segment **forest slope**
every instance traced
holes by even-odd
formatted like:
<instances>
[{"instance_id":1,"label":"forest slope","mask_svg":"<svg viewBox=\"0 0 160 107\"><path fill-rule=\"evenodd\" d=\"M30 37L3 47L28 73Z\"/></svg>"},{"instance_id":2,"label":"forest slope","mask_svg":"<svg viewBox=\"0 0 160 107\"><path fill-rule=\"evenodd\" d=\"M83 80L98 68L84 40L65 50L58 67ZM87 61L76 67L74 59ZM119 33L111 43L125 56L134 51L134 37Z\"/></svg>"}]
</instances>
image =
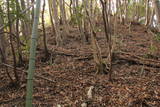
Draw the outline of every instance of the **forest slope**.
<instances>
[{"instance_id":1,"label":"forest slope","mask_svg":"<svg viewBox=\"0 0 160 107\"><path fill-rule=\"evenodd\" d=\"M37 55L36 68L36 75L40 75L50 80L46 80L39 78L35 78L34 83L34 97L33 101L36 106L40 107L56 107L57 103L65 107L79 107L83 103L87 103L89 107L103 107L112 106L116 107L121 106L140 107L141 105L144 107L154 106L157 107L160 105L160 65L155 62L158 65L153 67L154 63L150 66L149 64L142 64L146 61L140 61L137 64L135 58L131 56L138 56L147 60L160 61L160 42L150 30L141 25L133 24L129 30L129 26L125 25L118 24L118 30L116 36L112 37L116 40L115 51L114 49L115 57L113 63L113 77L114 79L112 83L108 81L108 74L95 74L94 62L92 58L92 52L90 44L82 44L80 39L80 35L77 27L70 28L70 32L66 39L64 47L59 48L54 45L55 38L51 37L51 28L47 29L49 48L50 52L52 56L48 62L42 62L41 59L43 53L40 48ZM19 88L7 85L7 77L4 72L2 67L1 69L0 80L2 81L0 87L0 106L5 106L3 107L14 105L21 107L24 105L26 92L26 79L25 81L26 75L21 71L17 71L24 77L22 78L23 82ZM103 28L102 24L98 25L99 32L97 32L97 39L99 43L102 50L102 54L105 59L105 40ZM87 96L87 92L90 86L94 86L93 93L93 99L88 100ZM131 54L128 58L125 53L120 56L120 52L127 53Z\"/></svg>"}]
</instances>

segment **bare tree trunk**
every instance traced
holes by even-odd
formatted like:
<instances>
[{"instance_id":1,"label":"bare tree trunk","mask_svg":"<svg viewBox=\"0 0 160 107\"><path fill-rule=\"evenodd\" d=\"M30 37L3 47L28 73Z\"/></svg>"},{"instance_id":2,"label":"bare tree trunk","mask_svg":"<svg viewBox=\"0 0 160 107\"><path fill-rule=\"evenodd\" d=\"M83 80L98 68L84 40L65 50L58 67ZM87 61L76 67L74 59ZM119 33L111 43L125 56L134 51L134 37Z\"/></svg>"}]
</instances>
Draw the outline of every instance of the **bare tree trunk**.
<instances>
[{"instance_id":1,"label":"bare tree trunk","mask_svg":"<svg viewBox=\"0 0 160 107\"><path fill-rule=\"evenodd\" d=\"M108 0L106 3L108 4L107 11L108 9L107 14L108 12L108 19L110 23L111 21L111 13L112 15L111 10L111 0Z\"/></svg>"},{"instance_id":2,"label":"bare tree trunk","mask_svg":"<svg viewBox=\"0 0 160 107\"><path fill-rule=\"evenodd\" d=\"M136 7L135 16L136 16L135 21L138 22L140 17L140 8L138 4L139 2L140 4L140 1L136 1L136 4L135 9Z\"/></svg>"},{"instance_id":3,"label":"bare tree trunk","mask_svg":"<svg viewBox=\"0 0 160 107\"><path fill-rule=\"evenodd\" d=\"M62 27L62 31L61 31L63 36L63 40L65 40L66 36L67 34L68 36L69 31L68 33L69 30L67 24L68 26L67 22L66 17L65 5L64 0L59 0L60 8L60 9L61 22L63 23L61 23Z\"/></svg>"},{"instance_id":4,"label":"bare tree trunk","mask_svg":"<svg viewBox=\"0 0 160 107\"><path fill-rule=\"evenodd\" d=\"M31 13L32 16L31 21L32 19L32 23L33 25L34 15L34 7L33 5ZM34 0L31 0L32 3L34 3Z\"/></svg>"},{"instance_id":5,"label":"bare tree trunk","mask_svg":"<svg viewBox=\"0 0 160 107\"><path fill-rule=\"evenodd\" d=\"M24 14L25 19L22 19L21 22L21 28L22 34L25 38L26 42L29 40L29 36L31 33L31 29L32 21L30 17L31 16L29 11L28 14L26 11ZM21 7L21 11L22 10L26 9L25 1L24 0L20 0Z\"/></svg>"},{"instance_id":6,"label":"bare tree trunk","mask_svg":"<svg viewBox=\"0 0 160 107\"><path fill-rule=\"evenodd\" d=\"M119 7L123 6L121 5L121 1L120 0L116 1L118 2L118 6L120 9L119 8L119 13L120 21L123 25L124 21L124 20L122 16L123 12L122 14L122 8Z\"/></svg>"},{"instance_id":7,"label":"bare tree trunk","mask_svg":"<svg viewBox=\"0 0 160 107\"><path fill-rule=\"evenodd\" d=\"M125 0L125 23L127 23L128 17L128 2L127 1L129 0Z\"/></svg>"},{"instance_id":8,"label":"bare tree trunk","mask_svg":"<svg viewBox=\"0 0 160 107\"><path fill-rule=\"evenodd\" d=\"M3 30L4 29L0 30L0 34L1 32L0 37L0 47L2 54L2 59L1 57L2 61L6 59L3 58L6 58L6 54L5 41L6 41L3 33L2 34ZM0 26L3 26L3 20L1 16L0 17Z\"/></svg>"},{"instance_id":9,"label":"bare tree trunk","mask_svg":"<svg viewBox=\"0 0 160 107\"><path fill-rule=\"evenodd\" d=\"M108 48L108 53L107 57L108 55L107 61L109 64L109 81L112 81L112 43L111 34L110 21L109 23L108 17L109 17L107 12L109 11L106 10L107 6L106 1L100 0L102 7L102 12L104 25L106 40L107 38L107 42L108 46L107 44Z\"/></svg>"},{"instance_id":10,"label":"bare tree trunk","mask_svg":"<svg viewBox=\"0 0 160 107\"><path fill-rule=\"evenodd\" d=\"M20 1L16 0L16 18L17 16L16 23L16 32L17 40L17 44L18 58L18 64L19 66L23 65L23 63L22 52L20 43L19 30L19 19L20 7L19 2Z\"/></svg>"},{"instance_id":11,"label":"bare tree trunk","mask_svg":"<svg viewBox=\"0 0 160 107\"><path fill-rule=\"evenodd\" d=\"M67 20L67 15L66 11L65 0L62 0L63 2L62 6L64 10L64 19L66 24L68 25Z\"/></svg>"},{"instance_id":12,"label":"bare tree trunk","mask_svg":"<svg viewBox=\"0 0 160 107\"><path fill-rule=\"evenodd\" d=\"M87 17L85 18L87 18L91 28L91 44L93 51L93 56L96 66L96 74L99 73L105 73L106 71L106 66L104 62L103 61L101 53L101 50L99 46L98 42L96 38L96 33L94 29L94 26L93 26L91 18L88 11L87 10L86 6L85 9Z\"/></svg>"},{"instance_id":13,"label":"bare tree trunk","mask_svg":"<svg viewBox=\"0 0 160 107\"><path fill-rule=\"evenodd\" d=\"M76 8L77 10L76 4L76 0L72 0L73 12L74 16L76 13Z\"/></svg>"},{"instance_id":14,"label":"bare tree trunk","mask_svg":"<svg viewBox=\"0 0 160 107\"><path fill-rule=\"evenodd\" d=\"M95 20L94 19L95 25L98 21L98 15L99 13L97 11L98 7L98 3L97 0L95 0L95 6L93 11L93 15Z\"/></svg>"},{"instance_id":15,"label":"bare tree trunk","mask_svg":"<svg viewBox=\"0 0 160 107\"><path fill-rule=\"evenodd\" d=\"M15 80L16 78L16 83L19 82L19 79L16 68L16 56L13 44L13 37L11 36L14 36L10 34L12 34L12 27L10 13L10 4L8 0L7 3L7 12L9 27L9 31L10 35L9 33L10 43L11 48L13 59L14 72Z\"/></svg>"},{"instance_id":16,"label":"bare tree trunk","mask_svg":"<svg viewBox=\"0 0 160 107\"><path fill-rule=\"evenodd\" d=\"M52 0L53 14L54 21L55 25L54 23L55 27L56 37L56 42L57 46L61 46L63 43L62 35L60 33L59 18L58 17L58 5L56 0Z\"/></svg>"},{"instance_id":17,"label":"bare tree trunk","mask_svg":"<svg viewBox=\"0 0 160 107\"><path fill-rule=\"evenodd\" d=\"M51 0L48 0L49 7L49 11L50 19L52 27L53 34L56 35L55 26L53 21L52 10L53 10L52 7Z\"/></svg>"},{"instance_id":18,"label":"bare tree trunk","mask_svg":"<svg viewBox=\"0 0 160 107\"><path fill-rule=\"evenodd\" d=\"M73 17L72 8L72 2L73 4L72 0L70 0L69 8L71 19Z\"/></svg>"},{"instance_id":19,"label":"bare tree trunk","mask_svg":"<svg viewBox=\"0 0 160 107\"><path fill-rule=\"evenodd\" d=\"M0 59L2 63L7 63L6 50L5 46L6 48L6 40L4 36L5 36L5 34L1 32L4 32L4 29L1 29L0 32L0 51L1 59ZM11 76L8 71L8 68L5 66L6 73L12 83L13 83L13 80ZM0 14L0 26L3 26L4 21L2 16ZM1 5L0 7L0 11L2 12Z\"/></svg>"},{"instance_id":20,"label":"bare tree trunk","mask_svg":"<svg viewBox=\"0 0 160 107\"><path fill-rule=\"evenodd\" d=\"M94 22L93 15L93 10L94 0L90 0L90 16L93 20Z\"/></svg>"},{"instance_id":21,"label":"bare tree trunk","mask_svg":"<svg viewBox=\"0 0 160 107\"><path fill-rule=\"evenodd\" d=\"M84 22L84 34L82 38L83 42L84 43L89 42L88 37L89 39L90 30L89 21L88 23L87 16L88 18L86 11L84 11L84 20L83 18ZM85 8L86 8L88 12L89 16L91 14L89 5L89 1L87 0L83 0L84 9Z\"/></svg>"},{"instance_id":22,"label":"bare tree trunk","mask_svg":"<svg viewBox=\"0 0 160 107\"><path fill-rule=\"evenodd\" d=\"M153 21L155 13L154 9L152 9L150 18L148 26L152 26L153 25Z\"/></svg>"},{"instance_id":23,"label":"bare tree trunk","mask_svg":"<svg viewBox=\"0 0 160 107\"><path fill-rule=\"evenodd\" d=\"M117 34L118 27L117 29L118 21L118 1L116 0L116 5L115 3L116 8L115 6L117 12L115 13L114 18L114 36L118 35ZM116 36L115 38L115 43L116 41Z\"/></svg>"},{"instance_id":24,"label":"bare tree trunk","mask_svg":"<svg viewBox=\"0 0 160 107\"><path fill-rule=\"evenodd\" d=\"M64 4L64 0L59 0L60 10L60 16L62 23L62 25L66 24L66 17Z\"/></svg>"},{"instance_id":25,"label":"bare tree trunk","mask_svg":"<svg viewBox=\"0 0 160 107\"><path fill-rule=\"evenodd\" d=\"M160 4L159 0L153 0L153 4L155 11L155 12L157 19L158 25L158 29L160 32Z\"/></svg>"},{"instance_id":26,"label":"bare tree trunk","mask_svg":"<svg viewBox=\"0 0 160 107\"><path fill-rule=\"evenodd\" d=\"M42 13L42 21L43 35L43 41L45 53L45 60L44 58L45 62L48 58L49 56L48 48L47 47L46 34L45 25L44 14L46 3L46 1L44 0L43 4Z\"/></svg>"},{"instance_id":27,"label":"bare tree trunk","mask_svg":"<svg viewBox=\"0 0 160 107\"><path fill-rule=\"evenodd\" d=\"M151 0L146 0L146 12L145 16L146 14L145 19L145 25L148 26L149 22L149 1Z\"/></svg>"}]
</instances>

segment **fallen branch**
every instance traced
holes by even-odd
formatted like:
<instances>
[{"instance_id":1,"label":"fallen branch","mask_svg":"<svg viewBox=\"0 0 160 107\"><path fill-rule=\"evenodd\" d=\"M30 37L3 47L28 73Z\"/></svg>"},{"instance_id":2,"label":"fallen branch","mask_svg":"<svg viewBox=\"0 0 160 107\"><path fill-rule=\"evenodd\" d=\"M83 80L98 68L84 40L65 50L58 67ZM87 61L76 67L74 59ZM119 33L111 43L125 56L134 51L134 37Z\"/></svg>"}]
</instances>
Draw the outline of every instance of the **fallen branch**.
<instances>
[{"instance_id":1,"label":"fallen branch","mask_svg":"<svg viewBox=\"0 0 160 107\"><path fill-rule=\"evenodd\" d=\"M92 60L93 58L93 56L91 55L84 57L75 58L75 60L80 60L78 61L85 60ZM102 56L102 58L107 58L109 56Z\"/></svg>"},{"instance_id":2,"label":"fallen branch","mask_svg":"<svg viewBox=\"0 0 160 107\"><path fill-rule=\"evenodd\" d=\"M16 97L18 98L14 98L9 100L2 101L1 100L0 105L3 104L8 104L13 102L17 102L21 100L24 100L26 98L22 97Z\"/></svg>"},{"instance_id":3,"label":"fallen branch","mask_svg":"<svg viewBox=\"0 0 160 107\"><path fill-rule=\"evenodd\" d=\"M34 74L36 78L40 78L44 80L48 80L47 81L55 83L55 81L49 79L39 75L38 74ZM8 64L2 63L0 64L8 67L13 68L14 68L14 67ZM22 71L27 74L28 72L24 70L17 68L15 69L21 71Z\"/></svg>"},{"instance_id":4,"label":"fallen branch","mask_svg":"<svg viewBox=\"0 0 160 107\"><path fill-rule=\"evenodd\" d=\"M71 54L58 51L53 52L58 55L68 56L75 57L80 57L77 55Z\"/></svg>"},{"instance_id":5,"label":"fallen branch","mask_svg":"<svg viewBox=\"0 0 160 107\"><path fill-rule=\"evenodd\" d=\"M156 68L160 68L160 61L155 60L151 59L144 58L140 56L131 54L132 53L124 52L115 52L117 53L113 53L113 61L118 60L125 60L134 64L144 65L147 66ZM93 58L93 56L89 56L87 57L75 58L75 60L92 60ZM102 56L102 58L107 58L107 56Z\"/></svg>"},{"instance_id":6,"label":"fallen branch","mask_svg":"<svg viewBox=\"0 0 160 107\"><path fill-rule=\"evenodd\" d=\"M131 54L132 53L123 52L118 53L120 54L116 54L116 56L122 59L129 61L131 61L136 64L139 64L147 66L156 68L160 68L160 61L157 60L144 58L140 56Z\"/></svg>"}]
</instances>

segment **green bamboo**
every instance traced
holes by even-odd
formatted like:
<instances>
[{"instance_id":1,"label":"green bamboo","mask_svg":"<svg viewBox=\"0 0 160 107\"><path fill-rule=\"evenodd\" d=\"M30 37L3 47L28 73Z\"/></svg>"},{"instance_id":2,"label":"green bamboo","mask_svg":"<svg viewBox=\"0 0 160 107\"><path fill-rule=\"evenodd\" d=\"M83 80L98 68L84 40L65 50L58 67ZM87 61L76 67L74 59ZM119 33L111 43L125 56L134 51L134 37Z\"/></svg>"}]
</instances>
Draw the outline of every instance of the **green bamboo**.
<instances>
[{"instance_id":1,"label":"green bamboo","mask_svg":"<svg viewBox=\"0 0 160 107\"><path fill-rule=\"evenodd\" d=\"M34 19L32 31L31 42L30 52L29 67L28 71L27 84L27 88L26 103L26 107L32 107L33 91L33 80L34 78L35 64L36 48L37 44L38 34L38 26L39 20L40 10L41 0L36 0L36 7L34 11Z\"/></svg>"}]
</instances>

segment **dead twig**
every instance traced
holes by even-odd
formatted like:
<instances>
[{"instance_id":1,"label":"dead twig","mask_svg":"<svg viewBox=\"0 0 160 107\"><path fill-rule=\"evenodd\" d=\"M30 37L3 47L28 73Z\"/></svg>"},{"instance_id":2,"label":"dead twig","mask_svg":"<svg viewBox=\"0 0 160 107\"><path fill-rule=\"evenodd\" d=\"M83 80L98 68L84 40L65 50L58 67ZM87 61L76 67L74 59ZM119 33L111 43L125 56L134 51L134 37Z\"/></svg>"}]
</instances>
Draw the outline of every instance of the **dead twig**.
<instances>
[{"instance_id":1,"label":"dead twig","mask_svg":"<svg viewBox=\"0 0 160 107\"><path fill-rule=\"evenodd\" d=\"M0 105L3 104L8 104L14 102L22 101L26 98L22 97L16 97L18 98L14 98L9 100L2 101L1 100Z\"/></svg>"},{"instance_id":2,"label":"dead twig","mask_svg":"<svg viewBox=\"0 0 160 107\"><path fill-rule=\"evenodd\" d=\"M55 81L54 80L50 80L50 79L44 77L37 74L34 74L36 78L38 78L49 81L50 82L55 83ZM8 64L2 63L0 64L8 67L13 68L14 68L14 67ZM28 72L24 70L17 68L15 69L21 71L22 71L27 74Z\"/></svg>"}]
</instances>

